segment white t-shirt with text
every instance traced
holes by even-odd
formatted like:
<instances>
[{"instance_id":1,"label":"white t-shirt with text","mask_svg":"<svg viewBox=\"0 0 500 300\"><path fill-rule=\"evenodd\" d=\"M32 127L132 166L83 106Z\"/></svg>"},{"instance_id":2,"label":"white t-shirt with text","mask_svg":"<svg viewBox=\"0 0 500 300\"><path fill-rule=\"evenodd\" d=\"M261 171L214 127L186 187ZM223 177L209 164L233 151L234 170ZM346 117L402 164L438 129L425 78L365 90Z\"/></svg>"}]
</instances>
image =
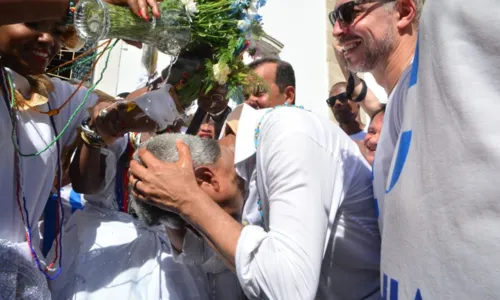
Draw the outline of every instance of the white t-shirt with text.
<instances>
[{"instance_id":1,"label":"white t-shirt with text","mask_svg":"<svg viewBox=\"0 0 500 300\"><path fill-rule=\"evenodd\" d=\"M382 299L498 299L500 294L500 200L500 132L498 128L500 105L500 2L489 0L441 0L426 2L420 22L419 40L408 92L403 124L389 174L388 191L383 209L382 264Z\"/></svg>"}]
</instances>

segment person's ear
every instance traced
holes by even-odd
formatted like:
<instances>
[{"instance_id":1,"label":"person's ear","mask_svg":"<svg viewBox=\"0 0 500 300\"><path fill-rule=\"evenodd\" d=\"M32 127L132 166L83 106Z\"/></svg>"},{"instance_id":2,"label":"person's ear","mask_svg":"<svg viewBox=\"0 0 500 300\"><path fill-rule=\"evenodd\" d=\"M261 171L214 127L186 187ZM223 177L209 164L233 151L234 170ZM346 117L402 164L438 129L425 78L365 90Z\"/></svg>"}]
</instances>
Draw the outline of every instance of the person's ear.
<instances>
[{"instance_id":1,"label":"person's ear","mask_svg":"<svg viewBox=\"0 0 500 300\"><path fill-rule=\"evenodd\" d=\"M412 0L402 0L396 2L395 7L397 11L399 14L399 19L397 23L397 28L400 30L404 30L408 28L411 24L415 22L415 20L417 17L417 9L414 1Z\"/></svg>"},{"instance_id":2,"label":"person's ear","mask_svg":"<svg viewBox=\"0 0 500 300\"><path fill-rule=\"evenodd\" d=\"M289 87L286 87L284 93L285 93L285 97L286 103L291 105L295 104L295 87L291 86L287 86Z\"/></svg>"},{"instance_id":3,"label":"person's ear","mask_svg":"<svg viewBox=\"0 0 500 300\"><path fill-rule=\"evenodd\" d=\"M213 171L210 167L202 166L201 167L195 168L195 176L198 184L202 189L207 190L211 190L217 192L220 190L220 185Z\"/></svg>"}]
</instances>

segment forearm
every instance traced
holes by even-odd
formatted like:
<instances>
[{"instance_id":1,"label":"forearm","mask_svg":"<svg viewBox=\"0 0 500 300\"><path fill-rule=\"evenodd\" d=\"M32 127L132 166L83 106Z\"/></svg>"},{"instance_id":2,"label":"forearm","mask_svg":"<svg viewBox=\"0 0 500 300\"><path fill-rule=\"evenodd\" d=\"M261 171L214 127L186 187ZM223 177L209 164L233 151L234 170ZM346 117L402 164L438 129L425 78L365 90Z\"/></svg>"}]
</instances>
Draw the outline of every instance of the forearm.
<instances>
[{"instance_id":1,"label":"forearm","mask_svg":"<svg viewBox=\"0 0 500 300\"><path fill-rule=\"evenodd\" d=\"M381 104L379 100L369 88L365 97L360 103L361 106L366 113L371 117L373 114L375 112L381 108ZM347 67L346 61L342 54L338 51L334 49L335 54L337 59L337 62L344 76L346 82L348 82L351 73ZM360 78L355 74L353 74L354 79L355 83L354 82L355 87L352 94L352 98L355 99L358 97L362 90L362 84Z\"/></svg>"},{"instance_id":2,"label":"forearm","mask_svg":"<svg viewBox=\"0 0 500 300\"><path fill-rule=\"evenodd\" d=\"M243 226L235 220L214 202L205 194L201 193L196 199L196 203L190 207L185 211L184 218L188 220L197 230L203 234L215 251L221 255L229 268L235 270L235 258L237 245Z\"/></svg>"},{"instance_id":3,"label":"forearm","mask_svg":"<svg viewBox=\"0 0 500 300\"><path fill-rule=\"evenodd\" d=\"M368 87L366 95L363 100L359 102L364 111L371 117L373 114L381 108L381 103L374 93ZM361 81L357 75L353 74L355 81L355 87L352 94L352 98L355 99L359 96L362 90L363 85Z\"/></svg>"},{"instance_id":4,"label":"forearm","mask_svg":"<svg viewBox=\"0 0 500 300\"><path fill-rule=\"evenodd\" d=\"M0 25L4 25L17 23L34 22L44 20L58 20L64 18L68 12L69 4L69 0L0 0Z\"/></svg>"},{"instance_id":5,"label":"forearm","mask_svg":"<svg viewBox=\"0 0 500 300\"><path fill-rule=\"evenodd\" d=\"M72 187L77 193L90 194L96 193L104 180L105 172L103 171L105 167L105 160L102 156L100 149L98 148L91 147L84 143L82 143L76 151L75 156L70 166L69 175L72 183Z\"/></svg>"}]
</instances>

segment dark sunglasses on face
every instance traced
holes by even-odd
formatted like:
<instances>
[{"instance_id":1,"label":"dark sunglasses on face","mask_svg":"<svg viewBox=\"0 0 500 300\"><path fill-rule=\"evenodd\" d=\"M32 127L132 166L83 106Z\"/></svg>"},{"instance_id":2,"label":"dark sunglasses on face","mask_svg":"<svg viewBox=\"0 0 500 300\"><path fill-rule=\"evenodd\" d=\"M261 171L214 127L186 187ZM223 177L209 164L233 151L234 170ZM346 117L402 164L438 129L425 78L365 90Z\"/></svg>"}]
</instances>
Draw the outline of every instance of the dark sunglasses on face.
<instances>
[{"instance_id":1,"label":"dark sunglasses on face","mask_svg":"<svg viewBox=\"0 0 500 300\"><path fill-rule=\"evenodd\" d=\"M350 1L340 5L334 10L329 13L329 18L332 25L334 26L339 19L343 24L349 25L353 23L356 17L359 12L355 10L355 7L359 5L368 3L377 2L377 0L353 0L355 1ZM381 2L390 2L396 0L381 0Z\"/></svg>"},{"instance_id":2,"label":"dark sunglasses on face","mask_svg":"<svg viewBox=\"0 0 500 300\"><path fill-rule=\"evenodd\" d=\"M326 101L329 107L333 107L335 104L336 100L338 100L342 103L346 103L349 100L351 100L351 97L346 93L348 92L345 92L329 97Z\"/></svg>"}]
</instances>

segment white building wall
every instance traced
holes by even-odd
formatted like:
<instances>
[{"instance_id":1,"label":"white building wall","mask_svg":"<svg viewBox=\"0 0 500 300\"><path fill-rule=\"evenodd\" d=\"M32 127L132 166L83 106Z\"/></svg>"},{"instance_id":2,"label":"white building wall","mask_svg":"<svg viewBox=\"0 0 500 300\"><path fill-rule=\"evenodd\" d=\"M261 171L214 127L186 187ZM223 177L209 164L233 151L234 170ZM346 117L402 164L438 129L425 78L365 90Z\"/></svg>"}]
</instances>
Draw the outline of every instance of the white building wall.
<instances>
[{"instance_id":1,"label":"white building wall","mask_svg":"<svg viewBox=\"0 0 500 300\"><path fill-rule=\"evenodd\" d=\"M142 50L128 44L122 41L119 41L112 51L104 77L97 87L99 89L111 95L117 95L124 92L131 92L137 89L139 83L139 79L144 75L146 71L142 66L141 60L142 56ZM158 59L158 72L160 72L170 63L170 56L160 53ZM98 80L99 76L105 65L105 54L101 60L97 63L94 81Z\"/></svg>"},{"instance_id":2,"label":"white building wall","mask_svg":"<svg viewBox=\"0 0 500 300\"><path fill-rule=\"evenodd\" d=\"M328 66L326 62L327 51L325 35L326 25L325 19L326 9L324 1L284 0L269 0L261 12L264 18L264 28L267 33L285 45L280 55L281 59L290 62L295 70L297 85L297 104L302 105L320 115L329 116L325 103L328 93Z\"/></svg>"}]
</instances>

